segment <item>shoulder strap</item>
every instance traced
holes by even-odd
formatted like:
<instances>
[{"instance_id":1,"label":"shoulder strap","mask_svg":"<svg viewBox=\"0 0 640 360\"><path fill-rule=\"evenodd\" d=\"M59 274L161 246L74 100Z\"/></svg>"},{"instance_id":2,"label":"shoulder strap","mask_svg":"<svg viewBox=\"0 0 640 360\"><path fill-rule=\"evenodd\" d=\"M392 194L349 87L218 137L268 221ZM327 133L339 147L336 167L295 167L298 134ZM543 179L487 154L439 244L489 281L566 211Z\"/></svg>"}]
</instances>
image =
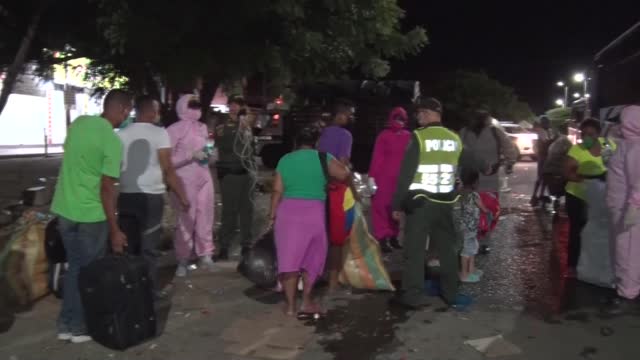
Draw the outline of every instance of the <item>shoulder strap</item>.
<instances>
[{"instance_id":1,"label":"shoulder strap","mask_svg":"<svg viewBox=\"0 0 640 360\"><path fill-rule=\"evenodd\" d=\"M326 186L325 190L326 194L325 207L325 225L328 233L329 229L330 210L329 201L329 187L330 177L328 169L328 157L326 152L318 152L318 154L322 170L326 180Z\"/></svg>"},{"instance_id":2,"label":"shoulder strap","mask_svg":"<svg viewBox=\"0 0 640 360\"><path fill-rule=\"evenodd\" d=\"M326 180L329 181L330 179L328 168L328 157L326 152L318 152L318 154L322 170Z\"/></svg>"}]
</instances>

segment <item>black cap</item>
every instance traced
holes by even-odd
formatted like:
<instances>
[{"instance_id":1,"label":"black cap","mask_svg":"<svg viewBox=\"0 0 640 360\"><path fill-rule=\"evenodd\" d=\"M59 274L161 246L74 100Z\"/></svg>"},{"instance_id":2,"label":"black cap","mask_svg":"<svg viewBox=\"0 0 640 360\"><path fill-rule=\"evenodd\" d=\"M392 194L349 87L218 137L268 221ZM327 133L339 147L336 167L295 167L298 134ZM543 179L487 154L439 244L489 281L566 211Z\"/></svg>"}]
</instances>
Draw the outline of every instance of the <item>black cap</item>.
<instances>
[{"instance_id":1,"label":"black cap","mask_svg":"<svg viewBox=\"0 0 640 360\"><path fill-rule=\"evenodd\" d=\"M423 98L425 99L420 99L416 104L416 108L421 109L425 109L440 113L442 113L442 106L441 102L434 98Z\"/></svg>"}]
</instances>

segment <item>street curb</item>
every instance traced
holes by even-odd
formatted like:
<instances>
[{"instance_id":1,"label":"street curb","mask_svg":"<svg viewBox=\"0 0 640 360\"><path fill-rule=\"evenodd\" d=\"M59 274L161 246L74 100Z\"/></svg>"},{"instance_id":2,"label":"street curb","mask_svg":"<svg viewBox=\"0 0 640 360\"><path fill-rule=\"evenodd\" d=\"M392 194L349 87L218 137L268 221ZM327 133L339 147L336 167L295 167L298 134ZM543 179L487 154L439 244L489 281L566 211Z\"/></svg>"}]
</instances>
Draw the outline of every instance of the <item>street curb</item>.
<instances>
[{"instance_id":1,"label":"street curb","mask_svg":"<svg viewBox=\"0 0 640 360\"><path fill-rule=\"evenodd\" d=\"M0 160L22 159L55 159L60 158L64 155L61 153L59 154L50 154L46 156L42 154L28 154L6 155L0 155Z\"/></svg>"}]
</instances>

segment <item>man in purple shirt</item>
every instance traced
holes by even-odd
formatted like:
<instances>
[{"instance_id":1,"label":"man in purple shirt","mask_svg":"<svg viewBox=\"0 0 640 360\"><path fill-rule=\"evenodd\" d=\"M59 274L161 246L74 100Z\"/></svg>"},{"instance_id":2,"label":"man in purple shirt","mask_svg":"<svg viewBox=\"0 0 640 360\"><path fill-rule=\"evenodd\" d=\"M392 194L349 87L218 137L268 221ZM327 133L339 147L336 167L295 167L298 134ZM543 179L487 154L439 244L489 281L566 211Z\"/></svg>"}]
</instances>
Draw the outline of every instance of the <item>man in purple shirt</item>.
<instances>
[{"instance_id":1,"label":"man in purple shirt","mask_svg":"<svg viewBox=\"0 0 640 360\"><path fill-rule=\"evenodd\" d=\"M338 100L334 106L333 111L333 120L332 124L324 129L318 143L318 150L332 155L345 164L349 166L352 147L352 135L345 127L349 122L353 114L353 104L346 100Z\"/></svg>"},{"instance_id":2,"label":"man in purple shirt","mask_svg":"<svg viewBox=\"0 0 640 360\"><path fill-rule=\"evenodd\" d=\"M353 114L353 104L346 100L338 100L334 105L332 114L333 118L332 124L324 129L318 143L318 150L332 155L344 164L349 167L352 147L352 136L350 132L344 128L349 122ZM342 269L342 245L333 241L341 241L337 239L330 239L330 244L327 262L327 267L329 271L329 293L333 294L339 289L339 274ZM330 187L330 192L336 192L345 191L344 186L337 185ZM353 188L351 180L347 180L349 186ZM331 208L327 202L328 209ZM329 212L326 213L331 218ZM357 194L353 191L354 195Z\"/></svg>"}]
</instances>

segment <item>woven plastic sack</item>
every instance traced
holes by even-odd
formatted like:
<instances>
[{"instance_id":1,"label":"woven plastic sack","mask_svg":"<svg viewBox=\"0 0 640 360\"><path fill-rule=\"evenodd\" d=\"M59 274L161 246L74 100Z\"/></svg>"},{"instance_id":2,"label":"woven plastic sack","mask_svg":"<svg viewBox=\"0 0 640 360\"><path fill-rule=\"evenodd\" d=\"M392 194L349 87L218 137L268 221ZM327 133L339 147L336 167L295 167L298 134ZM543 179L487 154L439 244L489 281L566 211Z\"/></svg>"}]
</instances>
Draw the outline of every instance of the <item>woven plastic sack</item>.
<instances>
[{"instance_id":1,"label":"woven plastic sack","mask_svg":"<svg viewBox=\"0 0 640 360\"><path fill-rule=\"evenodd\" d=\"M606 186L605 182L598 180L585 180L586 194L586 200L588 208L588 220L581 234L581 248L579 260L577 267L577 276L579 280L599 286L610 288L614 288L615 277L611 260L610 250L609 215L606 205Z\"/></svg>"},{"instance_id":2,"label":"woven plastic sack","mask_svg":"<svg viewBox=\"0 0 640 360\"><path fill-rule=\"evenodd\" d=\"M45 229L49 219L33 212L25 212L22 218L18 220L9 239L0 250L0 281L1 285L0 296L7 296L10 303L20 306L30 305L34 301L48 294L48 264L45 251Z\"/></svg>"},{"instance_id":3,"label":"woven plastic sack","mask_svg":"<svg viewBox=\"0 0 640 360\"><path fill-rule=\"evenodd\" d=\"M395 289L391 282L389 275L383 263L380 249L378 243L369 232L366 219L359 204L356 203L354 224L351 230L350 235L344 247L344 257L343 268L340 274L340 282L359 289L376 290L383 290L394 291Z\"/></svg>"}]
</instances>

